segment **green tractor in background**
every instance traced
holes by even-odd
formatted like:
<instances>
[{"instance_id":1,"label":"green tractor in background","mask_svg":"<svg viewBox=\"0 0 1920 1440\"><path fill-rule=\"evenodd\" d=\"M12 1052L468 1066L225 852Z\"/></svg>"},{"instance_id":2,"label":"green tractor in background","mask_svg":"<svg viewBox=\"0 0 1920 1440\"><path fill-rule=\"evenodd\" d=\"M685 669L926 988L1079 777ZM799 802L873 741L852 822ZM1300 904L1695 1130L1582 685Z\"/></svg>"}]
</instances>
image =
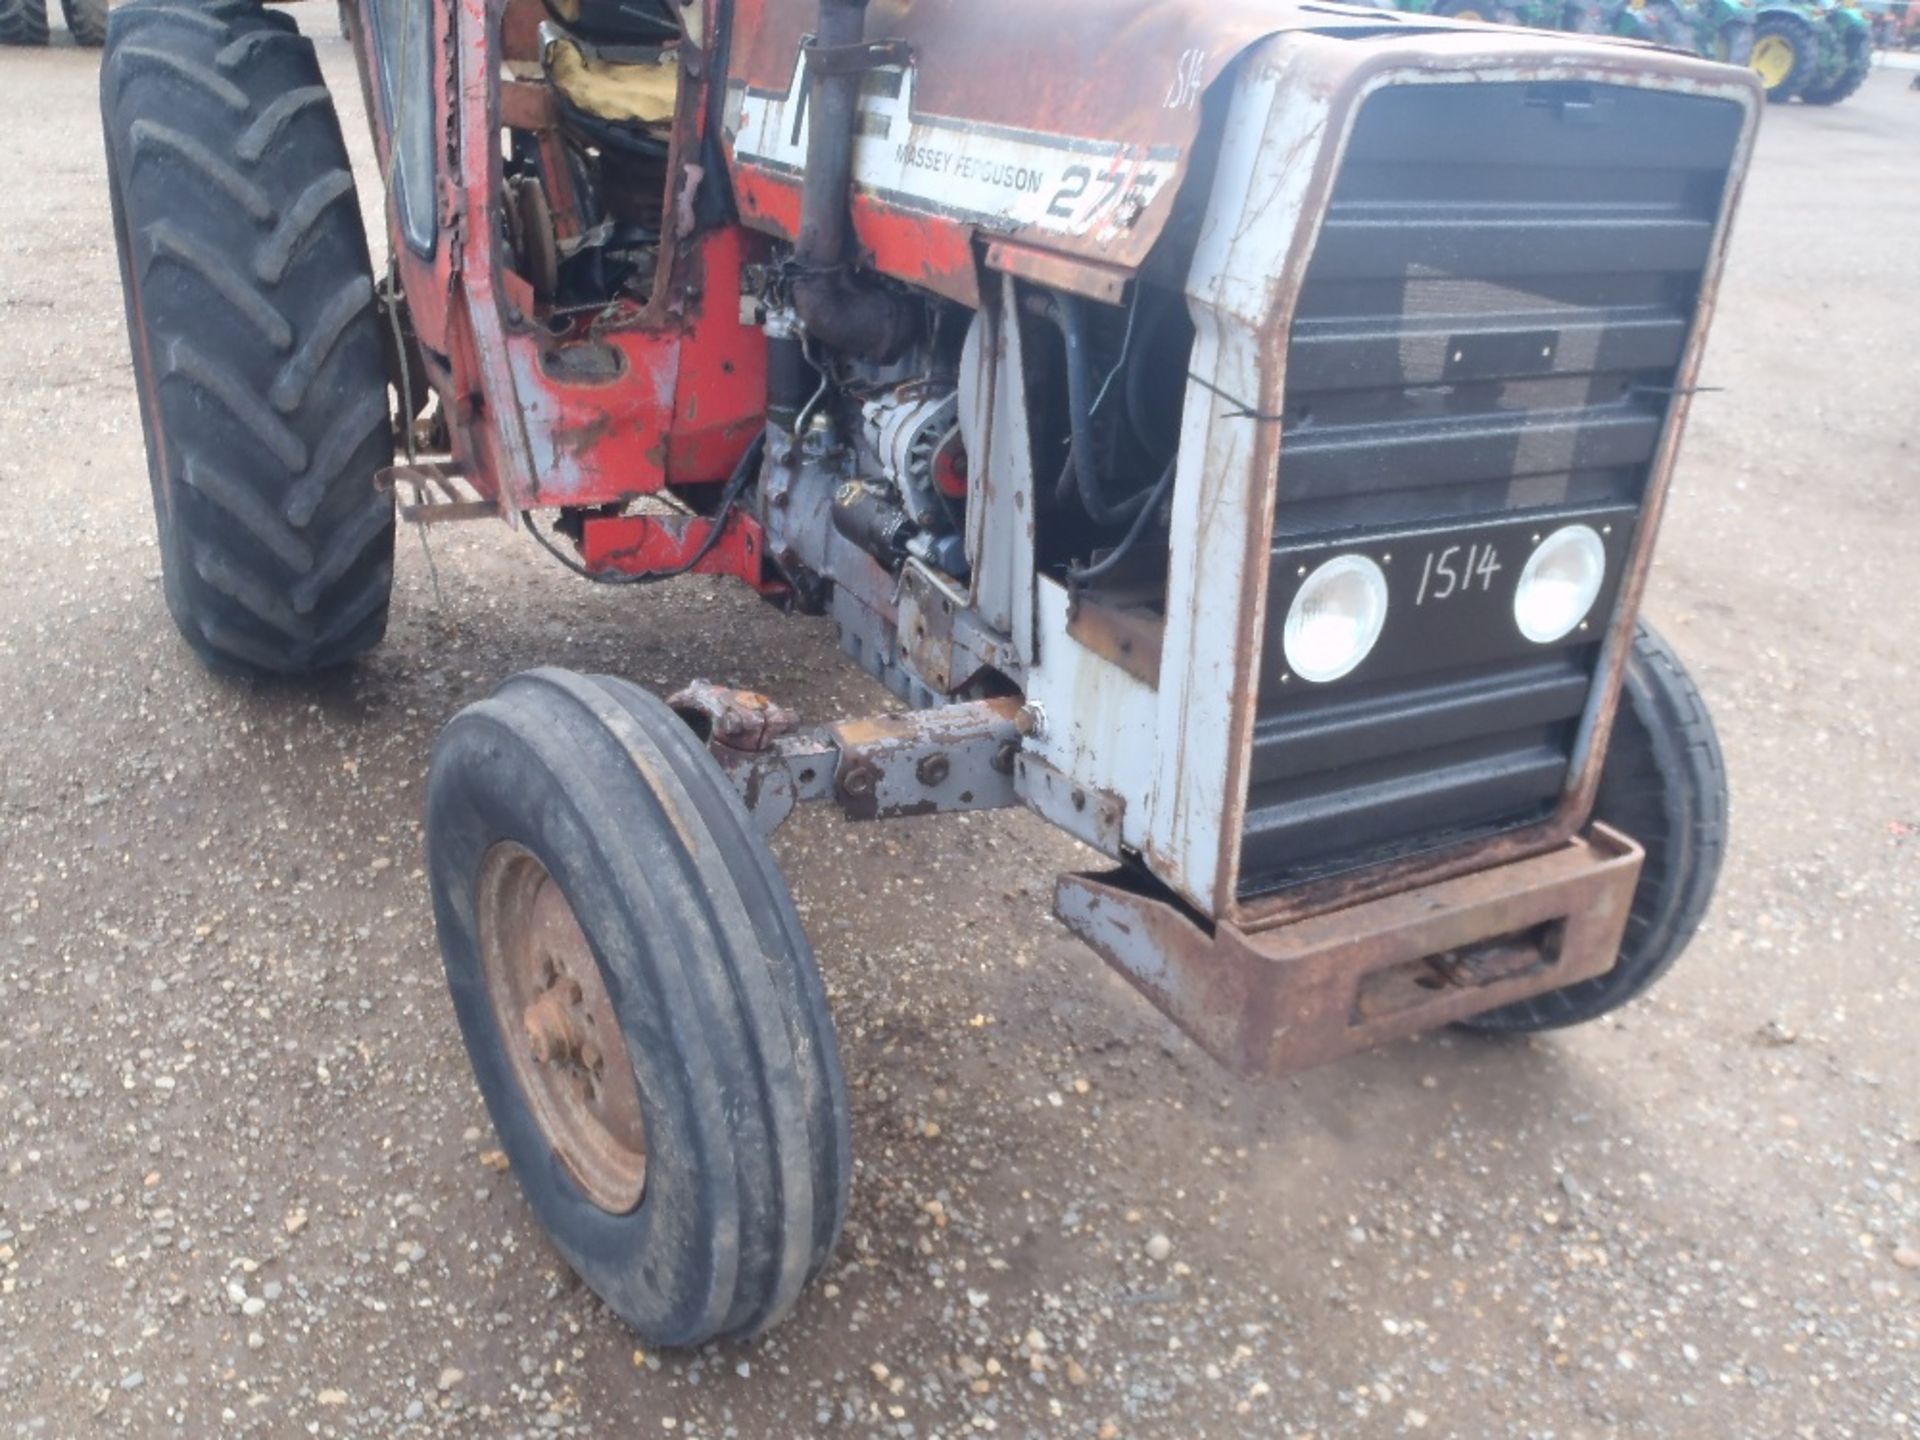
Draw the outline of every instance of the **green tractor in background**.
<instances>
[{"instance_id":1,"label":"green tractor in background","mask_svg":"<svg viewBox=\"0 0 1920 1440\"><path fill-rule=\"evenodd\" d=\"M0 45L33 46L48 44L50 36L47 0L0 0ZM105 41L109 0L60 0L60 8L67 27L79 46L98 49Z\"/></svg>"},{"instance_id":2,"label":"green tractor in background","mask_svg":"<svg viewBox=\"0 0 1920 1440\"><path fill-rule=\"evenodd\" d=\"M1375 0L1400 10L1489 23L1635 38L1730 64L1749 66L1760 76L1771 101L1798 99L1810 104L1831 105L1853 94L1866 79L1872 60L1871 23L1849 0L1627 0Z\"/></svg>"},{"instance_id":3,"label":"green tractor in background","mask_svg":"<svg viewBox=\"0 0 1920 1440\"><path fill-rule=\"evenodd\" d=\"M1870 21L1859 9L1830 0L1764 0L1757 8L1750 64L1763 81L1770 101L1784 102L1797 98L1810 105L1832 105L1854 94L1866 80L1873 59Z\"/></svg>"},{"instance_id":4,"label":"green tractor in background","mask_svg":"<svg viewBox=\"0 0 1920 1440\"><path fill-rule=\"evenodd\" d=\"M1641 39L1679 49L1693 50L1692 19L1683 8L1686 0L1397 0L1396 9L1452 18L1541 29ZM1723 0L1737 6L1739 0Z\"/></svg>"}]
</instances>

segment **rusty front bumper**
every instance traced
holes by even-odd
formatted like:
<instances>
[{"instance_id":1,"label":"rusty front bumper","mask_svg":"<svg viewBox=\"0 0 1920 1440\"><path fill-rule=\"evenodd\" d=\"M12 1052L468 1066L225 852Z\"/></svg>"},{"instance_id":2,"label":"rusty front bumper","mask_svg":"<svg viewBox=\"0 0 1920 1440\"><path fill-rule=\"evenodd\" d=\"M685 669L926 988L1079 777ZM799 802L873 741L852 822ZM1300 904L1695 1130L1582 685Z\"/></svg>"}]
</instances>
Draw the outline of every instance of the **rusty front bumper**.
<instances>
[{"instance_id":1,"label":"rusty front bumper","mask_svg":"<svg viewBox=\"0 0 1920 1440\"><path fill-rule=\"evenodd\" d=\"M1571 841L1539 855L1270 928L1248 931L1223 921L1211 928L1177 902L1129 888L1125 872L1060 876L1054 900L1059 917L1215 1058L1240 1073L1282 1075L1605 973L1617 958L1644 852L1629 838L1597 822Z\"/></svg>"}]
</instances>

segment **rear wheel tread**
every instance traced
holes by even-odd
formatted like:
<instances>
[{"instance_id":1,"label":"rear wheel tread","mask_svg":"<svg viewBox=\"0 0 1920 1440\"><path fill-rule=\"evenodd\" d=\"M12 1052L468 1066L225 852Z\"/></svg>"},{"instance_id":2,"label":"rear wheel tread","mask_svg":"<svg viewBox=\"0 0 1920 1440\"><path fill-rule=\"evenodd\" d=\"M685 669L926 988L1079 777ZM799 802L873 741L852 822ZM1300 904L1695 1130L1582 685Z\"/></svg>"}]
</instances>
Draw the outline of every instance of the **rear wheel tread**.
<instances>
[{"instance_id":1,"label":"rear wheel tread","mask_svg":"<svg viewBox=\"0 0 1920 1440\"><path fill-rule=\"evenodd\" d=\"M314 180L285 210L278 224L255 256L255 274L265 283L278 284L306 245L310 242L326 213L339 202L354 197L354 186L351 173L343 170Z\"/></svg>"},{"instance_id":2,"label":"rear wheel tread","mask_svg":"<svg viewBox=\"0 0 1920 1440\"><path fill-rule=\"evenodd\" d=\"M0 45L15 46L44 46L49 42L50 32L45 0L0 0Z\"/></svg>"},{"instance_id":3,"label":"rear wheel tread","mask_svg":"<svg viewBox=\"0 0 1920 1440\"><path fill-rule=\"evenodd\" d=\"M148 257L143 273L150 280L156 266L163 262L176 263L193 271L242 318L249 322L274 349L285 352L293 346L293 331L284 317L248 275L225 256L201 243L171 221L161 221L147 227L145 235Z\"/></svg>"},{"instance_id":4,"label":"rear wheel tread","mask_svg":"<svg viewBox=\"0 0 1920 1440\"><path fill-rule=\"evenodd\" d=\"M233 367L211 358L190 342L176 341L169 347L160 374L161 378L179 377L199 396L213 401L263 449L291 471L304 470L309 454L303 441Z\"/></svg>"},{"instance_id":5,"label":"rear wheel tread","mask_svg":"<svg viewBox=\"0 0 1920 1440\"><path fill-rule=\"evenodd\" d=\"M289 569L306 576L315 570L315 555L304 537L283 519L254 489L241 483L197 457L189 457L182 469L182 482L216 506Z\"/></svg>"},{"instance_id":6,"label":"rear wheel tread","mask_svg":"<svg viewBox=\"0 0 1920 1440\"><path fill-rule=\"evenodd\" d=\"M211 67L167 49L147 45L124 44L117 47L111 64L116 88L122 88L131 81L156 73L171 76L191 88L209 96L232 113L243 114L249 109L249 97L240 87Z\"/></svg>"},{"instance_id":7,"label":"rear wheel tread","mask_svg":"<svg viewBox=\"0 0 1920 1440\"><path fill-rule=\"evenodd\" d=\"M144 159L156 155L173 155L244 209L253 220L264 224L275 214L273 202L264 190L198 141L176 129L148 120L136 120L130 130L131 158L134 169L138 169Z\"/></svg>"},{"instance_id":8,"label":"rear wheel tread","mask_svg":"<svg viewBox=\"0 0 1920 1440\"><path fill-rule=\"evenodd\" d=\"M392 503L374 484L393 454L388 383L370 265L345 149L311 45L281 16L249 3L186 4L183 0L131 0L110 12L101 102L136 371L146 421L169 609L191 645L216 668L241 673L298 674L350 661L384 634L392 574Z\"/></svg>"},{"instance_id":9,"label":"rear wheel tread","mask_svg":"<svg viewBox=\"0 0 1920 1440\"><path fill-rule=\"evenodd\" d=\"M351 276L324 302L305 339L285 363L269 390L269 399L274 409L284 414L295 412L304 404L310 388L354 320L374 304L374 290L370 277Z\"/></svg>"},{"instance_id":10,"label":"rear wheel tread","mask_svg":"<svg viewBox=\"0 0 1920 1440\"><path fill-rule=\"evenodd\" d=\"M324 85L304 87L287 93L272 102L249 126L236 143L235 150L240 159L249 163L257 163L278 138L287 125L302 114L315 109L331 111L331 94Z\"/></svg>"}]
</instances>

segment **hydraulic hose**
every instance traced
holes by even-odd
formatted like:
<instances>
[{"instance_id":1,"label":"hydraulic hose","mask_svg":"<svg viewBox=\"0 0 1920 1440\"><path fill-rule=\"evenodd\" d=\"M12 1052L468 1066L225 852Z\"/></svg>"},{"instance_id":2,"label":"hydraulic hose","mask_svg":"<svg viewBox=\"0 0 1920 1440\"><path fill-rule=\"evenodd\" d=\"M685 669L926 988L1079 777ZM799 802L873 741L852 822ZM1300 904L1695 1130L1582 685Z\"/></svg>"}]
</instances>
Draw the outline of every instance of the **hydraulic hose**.
<instances>
[{"instance_id":1,"label":"hydraulic hose","mask_svg":"<svg viewBox=\"0 0 1920 1440\"><path fill-rule=\"evenodd\" d=\"M1141 492L1116 503L1110 501L1103 491L1094 461L1091 418L1093 402L1084 305L1079 296L1059 291L1052 296L1051 312L1064 341L1071 441L1067 464L1075 492L1088 515L1096 524L1107 526L1126 524L1142 513L1152 496L1151 490ZM1067 474L1062 476L1061 489L1066 489Z\"/></svg>"}]
</instances>

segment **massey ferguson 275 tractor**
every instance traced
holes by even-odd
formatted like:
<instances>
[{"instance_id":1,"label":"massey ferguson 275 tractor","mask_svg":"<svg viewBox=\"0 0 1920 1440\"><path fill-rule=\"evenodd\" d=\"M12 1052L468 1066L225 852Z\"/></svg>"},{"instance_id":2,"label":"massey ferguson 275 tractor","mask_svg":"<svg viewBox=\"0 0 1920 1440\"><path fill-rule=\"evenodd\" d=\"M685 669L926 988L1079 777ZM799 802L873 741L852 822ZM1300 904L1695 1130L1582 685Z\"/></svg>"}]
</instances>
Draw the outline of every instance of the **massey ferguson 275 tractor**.
<instances>
[{"instance_id":1,"label":"massey ferguson 275 tractor","mask_svg":"<svg viewBox=\"0 0 1920 1440\"><path fill-rule=\"evenodd\" d=\"M351 662L386 629L397 515L423 523L493 515L529 533L528 555L609 585L723 574L836 631L844 651L906 703L810 727L768 698L701 681L664 701L619 678L535 669L451 718L432 756L425 827L436 922L456 1016L504 1150L561 1253L640 1334L667 1345L756 1332L784 1314L835 1246L850 1177L848 1106L820 974L765 837L802 801L831 802L854 820L1027 805L1107 858L1057 881L1056 913L1216 1058L1243 1073L1282 1074L1441 1023L1524 1032L1596 1018L1635 998L1673 962L1703 916L1722 856L1726 800L1716 740L1693 684L1637 615L1761 99L1749 73L1646 47L1294 0L551 0L352 0L347 13L378 145L392 262L373 272L332 98L291 19L243 0L135 0L113 11L102 85L112 196L170 611L189 644L218 671L288 676Z\"/></svg>"}]
</instances>

